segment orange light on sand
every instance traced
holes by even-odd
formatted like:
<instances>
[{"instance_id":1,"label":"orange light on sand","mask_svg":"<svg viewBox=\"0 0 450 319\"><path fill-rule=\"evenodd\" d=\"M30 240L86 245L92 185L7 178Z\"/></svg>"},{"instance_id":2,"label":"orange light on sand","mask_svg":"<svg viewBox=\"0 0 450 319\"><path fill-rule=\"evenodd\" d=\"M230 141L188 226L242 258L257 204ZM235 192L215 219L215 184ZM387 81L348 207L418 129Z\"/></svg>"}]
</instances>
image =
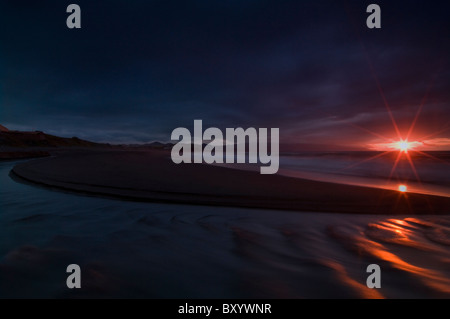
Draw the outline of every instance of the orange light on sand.
<instances>
[{"instance_id":1,"label":"orange light on sand","mask_svg":"<svg viewBox=\"0 0 450 319\"><path fill-rule=\"evenodd\" d=\"M398 190L401 192L407 192L407 186L405 185L399 185Z\"/></svg>"}]
</instances>

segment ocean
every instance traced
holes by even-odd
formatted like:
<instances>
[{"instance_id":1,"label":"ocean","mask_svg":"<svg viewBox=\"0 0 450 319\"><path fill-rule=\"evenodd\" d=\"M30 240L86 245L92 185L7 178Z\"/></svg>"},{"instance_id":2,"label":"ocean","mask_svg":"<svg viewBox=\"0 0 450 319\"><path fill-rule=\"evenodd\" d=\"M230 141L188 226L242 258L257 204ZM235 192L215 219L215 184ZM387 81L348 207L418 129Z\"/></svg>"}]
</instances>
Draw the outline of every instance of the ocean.
<instances>
[{"instance_id":1,"label":"ocean","mask_svg":"<svg viewBox=\"0 0 450 319\"><path fill-rule=\"evenodd\" d=\"M396 165L398 152L393 152L380 157L380 152L341 152L321 153L312 153L294 154L280 157L280 174L290 176L348 184L398 190L398 185L406 185L410 192L444 196L450 197L450 152L429 152L425 154L410 152L409 156L411 160L402 152Z\"/></svg>"}]
</instances>

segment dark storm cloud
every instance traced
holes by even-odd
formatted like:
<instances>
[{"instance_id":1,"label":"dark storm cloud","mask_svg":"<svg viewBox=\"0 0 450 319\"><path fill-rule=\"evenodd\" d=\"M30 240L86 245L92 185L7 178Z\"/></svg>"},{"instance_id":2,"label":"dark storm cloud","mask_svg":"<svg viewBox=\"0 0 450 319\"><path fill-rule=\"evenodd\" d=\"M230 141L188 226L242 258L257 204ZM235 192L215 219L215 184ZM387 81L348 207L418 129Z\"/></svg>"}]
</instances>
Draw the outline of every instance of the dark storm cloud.
<instances>
[{"instance_id":1,"label":"dark storm cloud","mask_svg":"<svg viewBox=\"0 0 450 319\"><path fill-rule=\"evenodd\" d=\"M280 127L282 139L286 141L306 139L316 142L348 140L362 142L372 137L355 129L354 124L390 135L394 132L374 79L376 75L400 125L408 126L429 86L433 83L418 126L423 131L427 131L426 118L434 126L445 125L442 121L449 116L449 23L447 6L439 2L413 1L377 1L382 9L382 30L369 30L365 25L367 3L363 1L198 1L76 1L82 8L82 30L68 30L65 25L67 1L4 1L0 4L1 70L1 123L16 128L38 129L67 136L75 135L93 140L119 142L167 140L175 126L192 126L193 119L202 119L207 126L232 127L241 126Z\"/></svg>"}]
</instances>

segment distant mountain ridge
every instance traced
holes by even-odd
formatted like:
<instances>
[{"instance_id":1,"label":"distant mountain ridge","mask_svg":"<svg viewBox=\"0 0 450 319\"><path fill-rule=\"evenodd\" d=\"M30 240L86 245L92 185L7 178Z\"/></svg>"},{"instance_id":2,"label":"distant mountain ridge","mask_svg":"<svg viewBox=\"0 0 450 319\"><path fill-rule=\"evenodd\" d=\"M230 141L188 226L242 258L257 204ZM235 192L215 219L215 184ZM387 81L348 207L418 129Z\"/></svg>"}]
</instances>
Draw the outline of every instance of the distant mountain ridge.
<instances>
[{"instance_id":1,"label":"distant mountain ridge","mask_svg":"<svg viewBox=\"0 0 450 319\"><path fill-rule=\"evenodd\" d=\"M109 144L102 144L88 141L77 138L78 137L67 138L55 136L39 131L30 132L14 131L8 130L5 126L0 125L0 146L17 147L88 147L105 146L109 146Z\"/></svg>"},{"instance_id":2,"label":"distant mountain ridge","mask_svg":"<svg viewBox=\"0 0 450 319\"><path fill-rule=\"evenodd\" d=\"M117 144L115 145L107 143L98 143L85 140L75 137L70 138L54 136L40 131L18 131L10 130L0 124L0 147L23 148L32 147L51 148L64 147L103 148L138 149L136 150L157 149L170 149L174 145L171 143L162 143L158 141L144 144Z\"/></svg>"}]
</instances>

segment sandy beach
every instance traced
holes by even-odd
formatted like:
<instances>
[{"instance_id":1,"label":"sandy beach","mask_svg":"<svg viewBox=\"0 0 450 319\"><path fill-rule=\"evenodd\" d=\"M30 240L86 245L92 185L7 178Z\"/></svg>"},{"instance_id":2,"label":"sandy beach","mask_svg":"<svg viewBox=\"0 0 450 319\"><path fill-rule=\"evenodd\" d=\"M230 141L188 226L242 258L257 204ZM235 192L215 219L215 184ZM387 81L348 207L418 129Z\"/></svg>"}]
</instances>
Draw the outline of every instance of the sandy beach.
<instances>
[{"instance_id":1,"label":"sandy beach","mask_svg":"<svg viewBox=\"0 0 450 319\"><path fill-rule=\"evenodd\" d=\"M90 151L70 152L54 157L34 160L16 165L12 171L14 175L27 181L50 187L89 194L118 197L131 200L188 204L277 209L297 211L353 213L364 214L446 214L450 205L450 198L444 197L408 193L372 188L346 185L273 175L261 175L256 172L239 170L203 164L175 164L171 161L169 152L158 150L144 151Z\"/></svg>"}]
</instances>

